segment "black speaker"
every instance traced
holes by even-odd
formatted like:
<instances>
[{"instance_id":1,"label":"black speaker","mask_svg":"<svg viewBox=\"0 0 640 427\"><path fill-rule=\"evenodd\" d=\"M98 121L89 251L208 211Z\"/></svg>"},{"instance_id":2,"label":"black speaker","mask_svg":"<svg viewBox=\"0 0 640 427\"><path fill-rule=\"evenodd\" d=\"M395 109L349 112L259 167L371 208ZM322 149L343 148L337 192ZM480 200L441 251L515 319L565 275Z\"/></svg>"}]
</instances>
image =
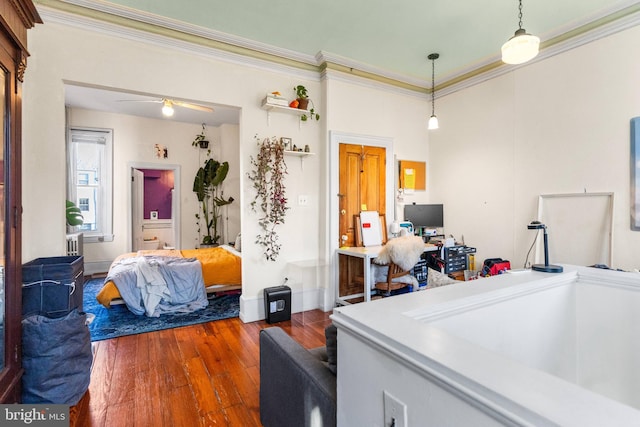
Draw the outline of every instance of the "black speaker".
<instances>
[{"instance_id":1,"label":"black speaker","mask_svg":"<svg viewBox=\"0 0 640 427\"><path fill-rule=\"evenodd\" d=\"M291 316L291 288L285 285L267 288L263 290L264 295L265 315L265 319L267 323L273 323L290 320Z\"/></svg>"}]
</instances>

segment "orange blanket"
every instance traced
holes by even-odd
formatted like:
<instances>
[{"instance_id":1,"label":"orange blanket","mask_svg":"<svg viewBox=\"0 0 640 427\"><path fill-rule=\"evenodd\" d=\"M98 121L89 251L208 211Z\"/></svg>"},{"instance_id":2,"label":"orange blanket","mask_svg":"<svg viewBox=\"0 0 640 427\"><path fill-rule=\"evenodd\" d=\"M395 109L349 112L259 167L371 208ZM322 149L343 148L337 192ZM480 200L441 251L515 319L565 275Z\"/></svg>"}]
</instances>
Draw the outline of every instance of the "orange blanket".
<instances>
[{"instance_id":1,"label":"orange blanket","mask_svg":"<svg viewBox=\"0 0 640 427\"><path fill-rule=\"evenodd\" d=\"M144 251L124 254L117 257L114 263L124 258L146 255L169 256L191 258L196 258L201 262L205 287L213 285L241 285L242 281L241 274L241 257L221 247L210 248L186 250L166 250ZM117 287L112 281L107 281L95 298L105 307L109 308L112 300L116 299L121 297Z\"/></svg>"}]
</instances>

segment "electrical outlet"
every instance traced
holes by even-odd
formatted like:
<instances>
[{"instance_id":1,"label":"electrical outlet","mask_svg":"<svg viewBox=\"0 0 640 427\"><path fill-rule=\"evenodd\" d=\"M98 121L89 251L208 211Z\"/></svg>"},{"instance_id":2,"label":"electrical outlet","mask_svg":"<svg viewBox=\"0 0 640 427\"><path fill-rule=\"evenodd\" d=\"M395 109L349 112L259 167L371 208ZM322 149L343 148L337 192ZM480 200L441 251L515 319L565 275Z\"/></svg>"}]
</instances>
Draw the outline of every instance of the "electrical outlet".
<instances>
[{"instance_id":1,"label":"electrical outlet","mask_svg":"<svg viewBox=\"0 0 640 427\"><path fill-rule=\"evenodd\" d=\"M407 408L405 404L386 391L384 391L384 426L387 427L393 426L394 427L407 427Z\"/></svg>"},{"instance_id":2,"label":"electrical outlet","mask_svg":"<svg viewBox=\"0 0 640 427\"><path fill-rule=\"evenodd\" d=\"M309 196L307 195L299 195L298 198L298 205L301 206L307 206L309 203Z\"/></svg>"}]
</instances>

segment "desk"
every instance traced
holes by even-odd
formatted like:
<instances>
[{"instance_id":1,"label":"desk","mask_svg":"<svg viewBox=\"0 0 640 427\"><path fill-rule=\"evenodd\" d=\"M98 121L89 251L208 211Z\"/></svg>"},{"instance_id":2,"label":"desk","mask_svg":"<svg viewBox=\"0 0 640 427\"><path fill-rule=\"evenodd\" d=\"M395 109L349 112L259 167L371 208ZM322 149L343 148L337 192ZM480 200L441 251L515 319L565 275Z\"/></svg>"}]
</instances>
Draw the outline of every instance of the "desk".
<instances>
[{"instance_id":1,"label":"desk","mask_svg":"<svg viewBox=\"0 0 640 427\"><path fill-rule=\"evenodd\" d=\"M362 259L363 271L363 293L340 296L340 285L343 278L341 276L337 282L336 297L336 304L341 305L349 304L348 299L363 297L365 302L370 301L370 292L371 262L380 252L383 246L372 246L368 247L354 247L340 248L337 250L339 271L341 271L340 262L344 257ZM437 251L439 246L431 244L425 244L424 252Z\"/></svg>"}]
</instances>

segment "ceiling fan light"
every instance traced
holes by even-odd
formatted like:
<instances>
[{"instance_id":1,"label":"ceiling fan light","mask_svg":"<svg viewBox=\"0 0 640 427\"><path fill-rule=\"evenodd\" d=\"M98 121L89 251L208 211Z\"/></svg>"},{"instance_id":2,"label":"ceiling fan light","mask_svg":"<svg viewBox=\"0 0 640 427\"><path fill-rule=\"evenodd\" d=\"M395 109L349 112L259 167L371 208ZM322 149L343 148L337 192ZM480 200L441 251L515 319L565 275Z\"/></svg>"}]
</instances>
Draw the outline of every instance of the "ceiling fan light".
<instances>
[{"instance_id":1,"label":"ceiling fan light","mask_svg":"<svg viewBox=\"0 0 640 427\"><path fill-rule=\"evenodd\" d=\"M439 126L438 119L435 114L431 116L430 117L428 123L428 129L430 130L434 130L439 128Z\"/></svg>"},{"instance_id":2,"label":"ceiling fan light","mask_svg":"<svg viewBox=\"0 0 640 427\"><path fill-rule=\"evenodd\" d=\"M504 43L501 49L502 53L502 61L507 64L522 64L536 57L539 51L540 38L527 33L524 29L520 28L515 32L514 36Z\"/></svg>"},{"instance_id":3,"label":"ceiling fan light","mask_svg":"<svg viewBox=\"0 0 640 427\"><path fill-rule=\"evenodd\" d=\"M164 116L169 117L173 116L174 112L174 110L171 101L165 100L163 103L162 112Z\"/></svg>"}]
</instances>

